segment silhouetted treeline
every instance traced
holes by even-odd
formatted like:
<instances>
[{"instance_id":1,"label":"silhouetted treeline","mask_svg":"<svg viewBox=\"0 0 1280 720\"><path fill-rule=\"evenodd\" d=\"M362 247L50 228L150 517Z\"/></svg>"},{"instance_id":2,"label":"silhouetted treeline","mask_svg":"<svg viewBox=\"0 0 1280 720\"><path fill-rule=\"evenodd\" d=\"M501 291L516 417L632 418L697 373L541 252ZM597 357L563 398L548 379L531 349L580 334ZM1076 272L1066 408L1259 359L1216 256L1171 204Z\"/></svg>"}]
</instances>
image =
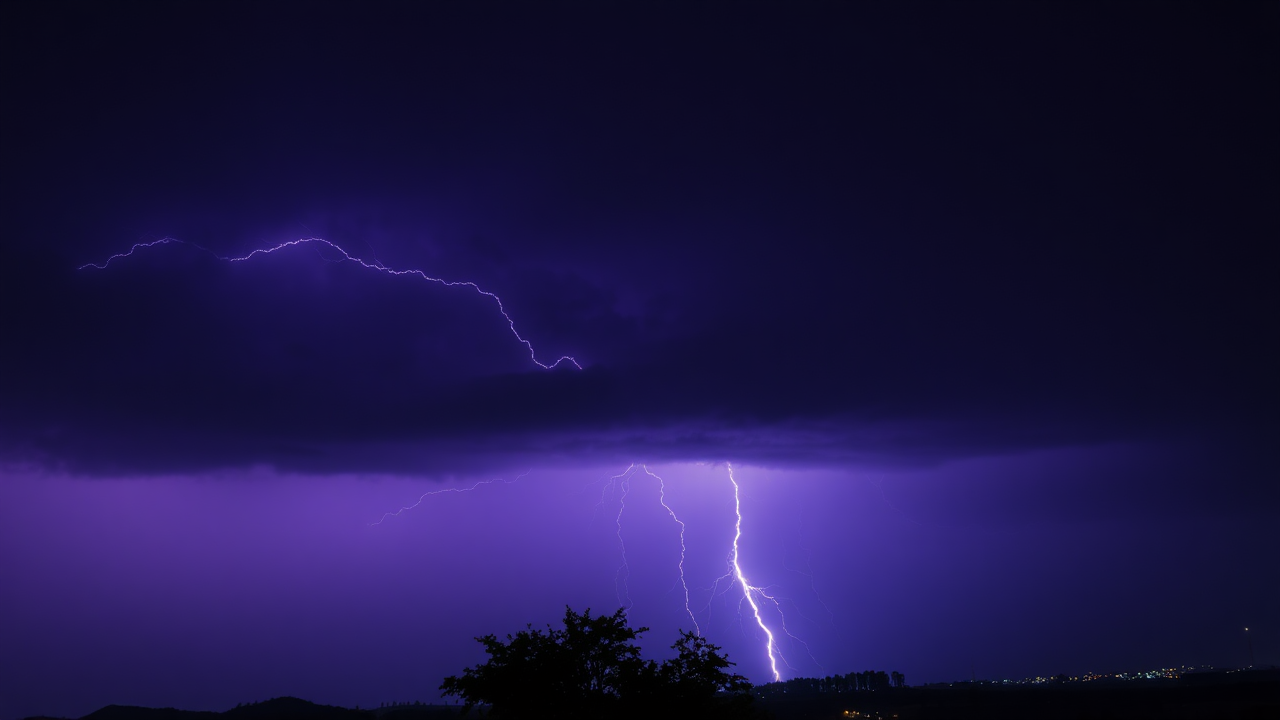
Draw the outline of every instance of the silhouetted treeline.
<instances>
[{"instance_id":1,"label":"silhouetted treeline","mask_svg":"<svg viewBox=\"0 0 1280 720\"><path fill-rule=\"evenodd\" d=\"M465 670L463 675L447 677L441 686L444 695L462 698L466 710L485 705L494 717L509 720L524 718L562 718L566 720L606 718L649 718L658 717L739 718L752 714L751 686L743 676L727 671L733 665L716 646L697 635L683 631L673 646L677 656L660 664L642 659L634 641L648 628L630 629L622 609L609 616L591 617L589 609L579 615L567 607L562 629L533 630L531 626L502 642L492 635L477 638L490 657L487 662Z\"/></svg>"},{"instance_id":2,"label":"silhouetted treeline","mask_svg":"<svg viewBox=\"0 0 1280 720\"><path fill-rule=\"evenodd\" d=\"M830 693L848 693L883 690L906 687L903 673L896 672L870 671L854 672L843 675L834 675L821 678L798 678L756 686L752 693L759 697L769 697L781 695L796 696L814 695Z\"/></svg>"}]
</instances>

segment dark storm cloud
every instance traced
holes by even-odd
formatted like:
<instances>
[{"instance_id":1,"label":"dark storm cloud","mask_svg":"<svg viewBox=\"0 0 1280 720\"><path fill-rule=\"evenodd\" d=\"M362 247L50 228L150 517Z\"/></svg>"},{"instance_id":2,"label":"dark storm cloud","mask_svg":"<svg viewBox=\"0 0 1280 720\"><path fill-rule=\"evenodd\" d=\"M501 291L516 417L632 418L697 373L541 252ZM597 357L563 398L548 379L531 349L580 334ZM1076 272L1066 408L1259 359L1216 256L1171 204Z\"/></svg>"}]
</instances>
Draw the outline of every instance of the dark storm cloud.
<instances>
[{"instance_id":1,"label":"dark storm cloud","mask_svg":"<svg viewBox=\"0 0 1280 720\"><path fill-rule=\"evenodd\" d=\"M565 607L629 605L659 645L690 616L673 582L710 595L739 536L748 576L784 597L797 674L904 669L910 683L1244 662L1239 627L1257 627L1258 662L1274 662L1275 550L1280 393L1276 238L1280 237L1278 4L549 3L65 4L0 3L0 569L0 648L0 716L81 716L110 703L214 709L284 693L342 705L436 695L437 681L473 661L476 636L555 620ZM147 249L102 270L77 268L166 235L230 256L316 235L391 268L414 268L496 292L542 362L573 354L585 369L539 370L485 295L367 270L313 244L233 264L177 242ZM696 618L753 681L769 678L769 658L727 593ZM635 461L661 474L621 486L605 481ZM369 524L436 491L477 490L431 497L384 524Z\"/></svg>"},{"instance_id":2,"label":"dark storm cloud","mask_svg":"<svg viewBox=\"0 0 1280 720\"><path fill-rule=\"evenodd\" d=\"M55 463L83 473L165 472L262 463L311 471L442 469L541 454L825 464L857 458L903 464L1070 445L1265 436L1276 425L1274 244L1276 175L1274 59L1241 14L1273 10L1128 9L1103 22L1074 17L1066 8L1007 9L1005 32L986 31L981 13L938 8L887 17L881 11L820 6L782 21L767 7L725 19L706 6L682 16L585 16L585 9L525 9L497 18L456 8L387 7L353 20L349 6L321 7L302 19L266 13L249 23L206 5L207 18L113 10L94 20L8 10L25 39L7 44L5 132L3 434L9 460ZM166 234L231 254L315 234L397 268L414 267L497 291L543 361L571 353L587 370L538 372L485 297L372 273L308 250L230 267L180 245L155 248L100 271L73 268Z\"/></svg>"}]
</instances>

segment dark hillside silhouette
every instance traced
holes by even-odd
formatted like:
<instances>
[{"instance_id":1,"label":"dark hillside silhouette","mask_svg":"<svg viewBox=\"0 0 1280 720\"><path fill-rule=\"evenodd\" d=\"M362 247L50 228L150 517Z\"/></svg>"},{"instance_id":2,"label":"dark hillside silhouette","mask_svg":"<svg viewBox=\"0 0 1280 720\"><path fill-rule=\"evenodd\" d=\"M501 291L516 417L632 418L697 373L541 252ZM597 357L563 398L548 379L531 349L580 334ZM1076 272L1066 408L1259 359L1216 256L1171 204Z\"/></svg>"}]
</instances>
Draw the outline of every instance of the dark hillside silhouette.
<instances>
[{"instance_id":1,"label":"dark hillside silhouette","mask_svg":"<svg viewBox=\"0 0 1280 720\"><path fill-rule=\"evenodd\" d=\"M647 677L656 684L634 688L636 694L618 695L611 710L598 717L675 719L741 717L753 712L773 720L810 720L843 718L917 720L1075 720L1079 718L1124 718L1128 720L1179 720L1280 718L1280 682L1275 671L1198 673L1190 682L1169 679L1010 686L964 682L921 687L851 690L833 681L843 677L805 678L758 687L756 703L748 705L742 695L721 690L709 696L699 680L724 671L727 660L715 653L697 651L706 644L685 632L677 645L685 645L678 660L646 665L657 672ZM440 720L461 715L461 705L400 704L365 710L318 705L289 696L218 713L112 705L85 716L80 720L210 720L214 717L235 720L329 720ZM534 717L544 720L582 716L581 708L570 700L557 708L516 707L503 716L486 704L478 714L496 719ZM40 716L25 720L66 720Z\"/></svg>"},{"instance_id":2,"label":"dark hillside silhouette","mask_svg":"<svg viewBox=\"0 0 1280 720\"><path fill-rule=\"evenodd\" d=\"M446 677L440 688L444 695L463 699L464 713L480 705L489 706L494 717L509 720L524 718L617 718L654 716L715 718L746 717L752 712L750 685L743 676L728 672L732 664L717 647L699 636L684 631L672 646L678 656L661 664L641 658L639 648L632 643L648 628L630 629L622 609L609 616L591 617L589 609L580 614L567 607L562 629L533 630L532 626L500 642L493 634L478 638L491 658L487 662L465 670L461 676Z\"/></svg>"},{"instance_id":3,"label":"dark hillside silhouette","mask_svg":"<svg viewBox=\"0 0 1280 720\"><path fill-rule=\"evenodd\" d=\"M355 710L337 706L321 705L297 698L285 696L262 702L242 705L220 714L222 719L229 720L350 720L372 718L372 713L362 710Z\"/></svg>"},{"instance_id":4,"label":"dark hillside silhouette","mask_svg":"<svg viewBox=\"0 0 1280 720\"><path fill-rule=\"evenodd\" d=\"M108 705L84 717L80 720L211 720L222 716L218 712L186 711L173 708L152 708L132 706Z\"/></svg>"},{"instance_id":5,"label":"dark hillside silhouette","mask_svg":"<svg viewBox=\"0 0 1280 720\"><path fill-rule=\"evenodd\" d=\"M285 696L257 703L245 704L224 712L190 711L168 708L153 708L133 706L109 705L82 717L80 720L374 720L375 714L366 710L359 710L319 704L293 697ZM35 717L26 720L40 720Z\"/></svg>"},{"instance_id":6,"label":"dark hillside silhouette","mask_svg":"<svg viewBox=\"0 0 1280 720\"><path fill-rule=\"evenodd\" d=\"M458 718L461 714L460 706L454 705L438 705L425 704L415 705L399 706L389 710L380 709L374 712L377 720L440 720L444 718Z\"/></svg>"}]
</instances>

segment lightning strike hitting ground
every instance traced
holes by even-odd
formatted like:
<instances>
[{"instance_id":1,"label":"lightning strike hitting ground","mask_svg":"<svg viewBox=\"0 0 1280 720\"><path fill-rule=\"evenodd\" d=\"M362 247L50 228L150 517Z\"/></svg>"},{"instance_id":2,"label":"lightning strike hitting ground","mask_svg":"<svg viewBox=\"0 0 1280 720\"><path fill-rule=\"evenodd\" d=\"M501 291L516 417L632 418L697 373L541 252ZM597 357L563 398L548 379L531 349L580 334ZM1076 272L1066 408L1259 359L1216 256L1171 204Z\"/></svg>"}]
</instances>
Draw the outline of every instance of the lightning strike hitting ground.
<instances>
[{"instance_id":1,"label":"lightning strike hitting ground","mask_svg":"<svg viewBox=\"0 0 1280 720\"><path fill-rule=\"evenodd\" d=\"M739 541L742 535L742 517L739 487L733 474L732 465L728 465L728 478L734 490L735 528L727 563L727 573L716 580L710 589L711 597L705 609L709 610L714 598L728 592L735 584L742 588L743 596L739 603L739 614L743 603L750 606L754 620L766 636L766 653L774 680L781 680L778 662L793 670L777 643L775 635L765 622L761 610L761 603L768 602L779 615L782 633L802 646L813 662L821 668L807 644L787 629L786 617L780 602L785 599L772 594L769 588L750 585L739 563ZM684 563L687 552L685 541L685 524L665 501L665 481L642 464L633 464L621 473L609 478L602 491L600 503L596 506L598 511L613 492L620 491L619 508L615 521L622 560L615 577L615 584L620 603L628 610L632 607L626 583L629 576L623 532L623 518L631 480L637 471L643 472L659 482L659 503L680 528L681 552L679 564L680 584L684 592L685 607L697 634L701 635L701 630L690 604L690 595L684 570ZM723 591L719 591L720 583L728 581Z\"/></svg>"},{"instance_id":2,"label":"lightning strike hitting ground","mask_svg":"<svg viewBox=\"0 0 1280 720\"><path fill-rule=\"evenodd\" d=\"M110 256L101 264L89 263L79 266L78 270L89 268L106 269L112 261L129 257L139 250L167 244L182 244L197 248L222 261L233 263L247 261L258 255L266 255L289 248L313 243L329 247L341 254L343 259L356 263L365 268L396 276L414 275L428 281L448 287L468 287L478 293L494 300L502 317L506 320L511 333L528 349L532 362L544 369L552 369L566 361L578 369L583 369L572 356L562 356L550 364L544 364L538 360L532 344L517 332L515 324L498 295L483 289L472 281L448 281L428 275L424 271L415 269L398 270L387 267L377 260L369 262L350 253L335 243L321 238L311 237L288 241L269 248L254 250L243 256L222 256L198 244L174 238L167 237L154 241L134 244L128 251Z\"/></svg>"},{"instance_id":3,"label":"lightning strike hitting ground","mask_svg":"<svg viewBox=\"0 0 1280 720\"><path fill-rule=\"evenodd\" d=\"M741 509L739 487L734 477L731 465L727 464L729 480L733 486L736 518L735 531L730 558L731 570L734 576L734 580L742 586L745 601L750 605L757 623L767 636L766 649L774 681L780 681L781 677L777 665L777 659L780 655L776 650L776 645L773 633L765 624L760 614L760 609L752 594L757 593L773 601L764 591L749 584L742 571L739 562L739 540L741 536Z\"/></svg>"},{"instance_id":4,"label":"lightning strike hitting ground","mask_svg":"<svg viewBox=\"0 0 1280 720\"><path fill-rule=\"evenodd\" d=\"M735 533L727 560L727 572L715 580L710 589L711 596L705 609L709 612L713 599L726 593L738 584L742 589L743 595L738 604L740 619L743 603L750 606L755 623L766 634L766 653L775 682L782 679L778 667L778 660L788 668L795 669L787 660L777 643L775 635L765 623L761 611L760 603L767 601L780 616L782 633L803 647L813 662L822 669L807 644L788 630L786 623L786 616L781 604L784 599L770 593L770 588L751 585L747 580L739 562L739 541L742 535L742 518L739 486L734 476L731 464L726 463L729 480L734 489ZM729 581L724 590L719 590L721 582Z\"/></svg>"},{"instance_id":5,"label":"lightning strike hitting ground","mask_svg":"<svg viewBox=\"0 0 1280 720\"><path fill-rule=\"evenodd\" d=\"M773 680L781 681L780 663L788 668L792 667L783 654L773 630L766 624L762 611L762 603L771 604L781 620L781 632L802 646L816 665L821 666L805 643L788 630L780 598L771 592L770 588L751 585L741 567L739 542L742 536L742 512L739 486L734 475L732 466L727 464L728 478L734 492L734 532L727 561L727 572L713 583L707 607L708 612L714 598L725 594L736 585L742 588L742 597L738 603L740 616L743 603L750 607L753 619L766 636L766 654ZM684 606L698 636L703 633L691 606L690 593L684 568L687 552L685 540L686 525L666 501L664 479L643 464L633 463L619 474L609 477L605 483L595 510L600 511L616 492L618 496L618 510L613 518L622 561L615 574L615 590L620 606L627 612L634 606L628 588L629 570L623 528L631 482L640 471L658 481L658 503L680 529L679 583L684 595ZM473 491L484 485L513 483L529 475L530 470L511 480L495 479L480 481L468 487L446 488L423 493L414 503L385 514L370 526L375 526L421 505L429 496ZM721 582L728 582L723 591L719 590Z\"/></svg>"},{"instance_id":6,"label":"lightning strike hitting ground","mask_svg":"<svg viewBox=\"0 0 1280 720\"><path fill-rule=\"evenodd\" d=\"M371 262L354 255L335 243L321 238L311 237L289 241L267 248L254 250L243 256L223 256L195 243L167 237L158 240L134 244L128 251L110 256L103 263L87 263L76 269L106 269L113 261L129 257L138 251L160 245L181 244L194 247L222 261L232 263L247 261L259 255L266 255L297 246L314 244L330 248L342 255L341 260L351 261L367 269L394 276L411 275L448 287L466 287L493 300L515 338L528 349L531 361L541 368L551 370L565 361L581 370L581 365L571 356L563 356L549 364L539 361L531 343L518 332L500 297L470 281L449 281L434 277L416 269L399 270L390 268L375 259ZM739 542L742 535L742 518L739 486L733 474L732 466L728 465L728 476L734 491L735 527L730 553L727 559L728 572L716 580L711 589L711 600L739 584L744 597L739 601L739 613L744 602L750 607L756 623L766 636L766 653L773 679L780 682L779 661L790 667L761 613L761 603L768 601L780 615L782 632L803 646L813 659L809 647L787 629L785 616L778 598L770 593L768 588L750 585L741 568ZM629 576L622 522L632 477L638 469L658 481L660 505L680 528L681 555L678 565L680 582L684 595L685 609L699 635L701 631L690 605L690 595L684 567L687 550L685 542L685 525L665 500L665 481L645 466L633 463L621 473L610 478L602 493L600 508L611 490L620 489L619 509L614 519L622 560L615 577L615 587L619 602L626 611L633 607L627 584ZM386 513L370 526L375 526L415 508L432 495L470 492L484 485L515 482L530 473L526 472L513 480L492 479L478 482L469 487L440 489L423 493L414 503ZM717 592L721 582L730 581L725 591Z\"/></svg>"},{"instance_id":7,"label":"lightning strike hitting ground","mask_svg":"<svg viewBox=\"0 0 1280 720\"><path fill-rule=\"evenodd\" d=\"M272 247L254 250L244 256L223 256L195 243L167 237L154 241L134 244L128 251L110 256L102 264L88 263L77 269L106 269L112 261L129 257L139 250L167 244L182 244L192 246L224 262L244 262L255 257L306 244L316 244L331 248L341 254L343 260L354 262L365 268L394 276L411 275L448 287L468 287L480 294L493 299L512 333L529 351L531 360L542 369L551 369L566 361L581 370L581 366L572 356L563 356L548 365L539 361L531 343L519 334L512 319L498 295L483 289L472 281L448 281L431 276L418 269L398 270L390 268L375 259L370 262L352 254L337 244L321 238L311 237L284 242ZM632 604L627 583L629 576L622 522L631 480L637 468L659 481L659 503L680 528L681 555L678 565L680 582L684 595L685 608L699 636L701 631L690 605L690 596L684 570L686 552L685 525L665 501L665 481L645 466L633 464L621 473L610 478L602 494L601 505L611 489L620 488L619 508L615 521L622 561L615 576L615 587L619 602L624 609L630 609ZM765 623L757 599L771 603L782 618L782 631L807 649L806 645L788 631L779 600L765 588L753 586L747 581L739 562L739 543L742 519L738 485L729 466L729 479L734 489L736 523L731 552L728 560L729 572L716 581L712 588L712 596L722 580L730 580L726 593L735 583L742 587L743 599L750 607L756 623L767 636L766 652L774 679L781 680L777 660L790 667L777 645L774 634ZM418 507L429 495L469 492L483 485L513 482L495 479L479 482L466 488L448 488L424 493L415 503L387 513L370 525L379 525L388 519Z\"/></svg>"}]
</instances>

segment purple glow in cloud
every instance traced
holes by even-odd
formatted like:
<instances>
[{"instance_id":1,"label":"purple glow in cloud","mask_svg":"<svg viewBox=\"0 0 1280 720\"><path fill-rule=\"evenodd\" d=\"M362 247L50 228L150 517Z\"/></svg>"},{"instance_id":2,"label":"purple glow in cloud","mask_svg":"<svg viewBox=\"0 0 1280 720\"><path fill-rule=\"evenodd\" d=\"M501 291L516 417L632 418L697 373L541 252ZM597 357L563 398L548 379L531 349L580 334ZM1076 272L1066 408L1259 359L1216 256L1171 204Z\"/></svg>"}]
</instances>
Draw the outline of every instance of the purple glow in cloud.
<instances>
[{"instance_id":1,"label":"purple glow in cloud","mask_svg":"<svg viewBox=\"0 0 1280 720\"><path fill-rule=\"evenodd\" d=\"M222 256L198 244L170 237L166 237L155 241L136 243L126 252L111 255L101 264L89 263L79 266L78 270L89 268L106 269L113 260L127 258L139 250L174 243L188 245L199 249L222 261L229 262L241 262L249 260L258 255L266 255L285 249L310 243L316 243L332 248L341 254L345 260L354 262L365 268L396 276L415 275L425 280L449 287L469 287L478 293L493 299L497 304L500 313L507 323L511 332L529 351L531 360L541 368L549 370L566 361L578 369L583 369L573 356L562 356L548 365L538 360L532 344L518 332L500 297L494 293L483 289L472 281L449 281L428 275L424 271L416 269L399 270L390 268L377 261L369 262L352 254L332 241L314 237L305 238L289 241L267 248L254 250L243 256Z\"/></svg>"},{"instance_id":2,"label":"purple glow in cloud","mask_svg":"<svg viewBox=\"0 0 1280 720\"><path fill-rule=\"evenodd\" d=\"M318 244L331 248L341 254L343 260L354 262L365 268L395 276L412 275L449 287L465 286L494 300L513 335L529 350L531 360L543 369L551 369L566 361L581 370L579 363L572 356L563 356L548 365L539 361L531 343L520 335L499 296L483 289L472 281L448 281L431 276L419 269L395 270L376 260L366 261L329 240L313 237L292 240L267 248L254 250L243 256L223 256L195 243L167 237L159 240L135 244L128 251L110 256L102 263L87 263L77 269L106 269L114 260L126 258L143 249L174 243L195 247L222 261L235 263L305 244ZM791 668L778 645L776 637L763 618L761 605L766 602L772 605L781 618L783 634L809 648L786 628L786 621L779 599L765 588L751 585L741 568L739 541L742 536L742 515L738 484L729 465L728 478L734 489L735 524L726 574L717 579L710 588L712 600L738 584L744 594L739 604L739 618L743 610L743 601L749 606L756 624L766 635L765 651L774 680L781 680L778 661ZM620 605L629 611L633 606L628 583L630 575L623 531L623 521L631 480L638 471L653 477L658 483L658 501L664 511L680 528L679 582L683 592L685 613L690 617L696 634L703 634L691 606L689 588L685 574L686 545L685 540L686 525L666 502L665 481L642 464L633 463L620 474L610 477L602 493L601 503L615 489L620 491L618 511L614 519L622 560L615 574L615 590ZM482 486L499 482L509 484L525 476L527 472L512 480L495 479L480 481L468 487L448 488L423 493L414 503L386 513L370 525L378 525L417 507L432 495L470 492ZM716 592L725 580L729 583L724 591Z\"/></svg>"}]
</instances>

